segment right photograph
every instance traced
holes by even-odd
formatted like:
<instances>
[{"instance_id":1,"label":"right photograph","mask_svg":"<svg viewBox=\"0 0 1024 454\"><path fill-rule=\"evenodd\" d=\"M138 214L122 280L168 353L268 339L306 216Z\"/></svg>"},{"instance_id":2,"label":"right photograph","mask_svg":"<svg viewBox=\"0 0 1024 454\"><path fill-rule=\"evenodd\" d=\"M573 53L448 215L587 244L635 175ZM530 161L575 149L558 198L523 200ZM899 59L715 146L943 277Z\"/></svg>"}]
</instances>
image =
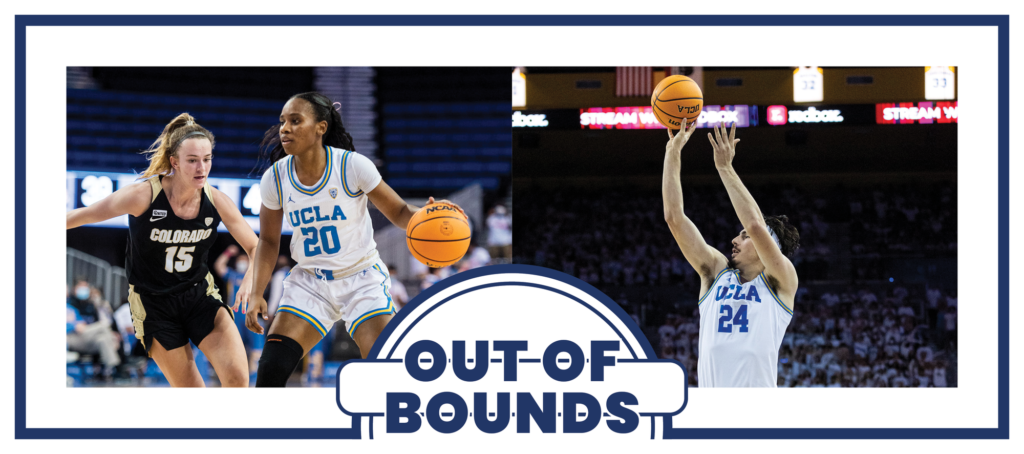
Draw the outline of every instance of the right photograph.
<instances>
[{"instance_id":1,"label":"right photograph","mask_svg":"<svg viewBox=\"0 0 1024 454\"><path fill-rule=\"evenodd\" d=\"M689 387L957 387L957 68L944 66L884 67L518 67L513 70L513 197L516 201L513 262L550 268L577 277L614 299L632 318L662 358L681 362L689 373Z\"/></svg>"}]
</instances>

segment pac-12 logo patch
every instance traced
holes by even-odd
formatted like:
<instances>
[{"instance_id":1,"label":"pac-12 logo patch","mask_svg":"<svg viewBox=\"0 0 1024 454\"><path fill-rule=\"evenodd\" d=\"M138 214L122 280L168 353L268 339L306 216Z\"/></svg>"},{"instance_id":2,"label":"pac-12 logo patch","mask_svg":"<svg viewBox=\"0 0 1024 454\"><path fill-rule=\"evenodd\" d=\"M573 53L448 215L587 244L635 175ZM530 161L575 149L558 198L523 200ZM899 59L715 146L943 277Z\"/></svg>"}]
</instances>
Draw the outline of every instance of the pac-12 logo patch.
<instances>
[{"instance_id":1,"label":"pac-12 logo patch","mask_svg":"<svg viewBox=\"0 0 1024 454\"><path fill-rule=\"evenodd\" d=\"M338 371L337 405L353 421L347 435L353 438L438 440L453 436L480 442L495 441L500 437L550 437L555 434L613 439L673 438L672 416L682 412L687 402L687 372L678 362L658 359L649 342L630 317L616 303L595 288L571 276L545 268L523 265L499 265L463 272L442 281L422 292L390 321L365 359L345 362Z\"/></svg>"},{"instance_id":2,"label":"pac-12 logo patch","mask_svg":"<svg viewBox=\"0 0 1024 454\"><path fill-rule=\"evenodd\" d=\"M205 221L206 226L210 226L213 221L213 218L211 217L207 217L206 216Z\"/></svg>"},{"instance_id":3,"label":"pac-12 logo patch","mask_svg":"<svg viewBox=\"0 0 1024 454\"><path fill-rule=\"evenodd\" d=\"M336 198L338 192L337 188L330 188L329 191L329 195L333 198L331 199Z\"/></svg>"}]
</instances>

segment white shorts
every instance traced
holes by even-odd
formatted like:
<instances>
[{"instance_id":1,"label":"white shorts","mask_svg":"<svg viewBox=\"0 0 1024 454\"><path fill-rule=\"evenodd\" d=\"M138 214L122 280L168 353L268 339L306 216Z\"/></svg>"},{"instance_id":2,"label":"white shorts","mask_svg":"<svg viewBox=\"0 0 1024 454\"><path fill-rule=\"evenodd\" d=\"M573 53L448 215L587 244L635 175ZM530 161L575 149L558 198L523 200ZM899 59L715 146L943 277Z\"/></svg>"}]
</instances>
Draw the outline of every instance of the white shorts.
<instances>
[{"instance_id":1,"label":"white shorts","mask_svg":"<svg viewBox=\"0 0 1024 454\"><path fill-rule=\"evenodd\" d=\"M283 292L277 312L288 312L301 318L310 323L323 337L339 319L345 321L347 331L351 337L360 325L367 320L379 315L394 314L395 308L390 292L391 280L385 265L378 259L374 265L348 277L328 280L322 273L320 278L298 267L293 268L283 281Z\"/></svg>"}]
</instances>

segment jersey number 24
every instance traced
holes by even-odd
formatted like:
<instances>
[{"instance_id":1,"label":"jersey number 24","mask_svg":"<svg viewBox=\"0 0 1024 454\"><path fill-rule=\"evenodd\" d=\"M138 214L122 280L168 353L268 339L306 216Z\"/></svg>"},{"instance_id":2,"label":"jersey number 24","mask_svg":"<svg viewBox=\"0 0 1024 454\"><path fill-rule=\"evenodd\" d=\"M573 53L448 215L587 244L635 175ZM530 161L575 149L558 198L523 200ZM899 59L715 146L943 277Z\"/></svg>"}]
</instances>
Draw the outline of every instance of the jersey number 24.
<instances>
[{"instance_id":1,"label":"jersey number 24","mask_svg":"<svg viewBox=\"0 0 1024 454\"><path fill-rule=\"evenodd\" d=\"M743 333L748 332L747 305L741 305L735 312L735 318L733 315L733 309L731 305L720 305L720 315L718 327L718 332L727 333L731 333L734 324L739 327L739 332Z\"/></svg>"}]
</instances>

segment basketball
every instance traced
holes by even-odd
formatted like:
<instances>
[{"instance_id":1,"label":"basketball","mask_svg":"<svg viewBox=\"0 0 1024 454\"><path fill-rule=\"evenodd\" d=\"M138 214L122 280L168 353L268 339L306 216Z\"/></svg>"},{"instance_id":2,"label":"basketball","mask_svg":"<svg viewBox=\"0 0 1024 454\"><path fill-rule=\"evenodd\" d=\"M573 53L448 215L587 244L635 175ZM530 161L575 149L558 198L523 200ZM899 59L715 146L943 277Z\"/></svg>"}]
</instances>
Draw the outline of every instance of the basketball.
<instances>
[{"instance_id":1,"label":"basketball","mask_svg":"<svg viewBox=\"0 0 1024 454\"><path fill-rule=\"evenodd\" d=\"M414 213L407 226L407 242L408 248L412 255L423 264L433 268L437 268L451 265L460 260L466 253L470 244L471 230L467 217L454 206L446 203L434 203L427 206Z\"/></svg>"},{"instance_id":2,"label":"basketball","mask_svg":"<svg viewBox=\"0 0 1024 454\"><path fill-rule=\"evenodd\" d=\"M656 117L661 124L670 129L680 129L682 125L682 120L686 119L688 124L694 122L701 113L703 105L703 94L698 84L688 77L680 75L671 75L662 80L656 87L652 95L651 104Z\"/></svg>"}]
</instances>

